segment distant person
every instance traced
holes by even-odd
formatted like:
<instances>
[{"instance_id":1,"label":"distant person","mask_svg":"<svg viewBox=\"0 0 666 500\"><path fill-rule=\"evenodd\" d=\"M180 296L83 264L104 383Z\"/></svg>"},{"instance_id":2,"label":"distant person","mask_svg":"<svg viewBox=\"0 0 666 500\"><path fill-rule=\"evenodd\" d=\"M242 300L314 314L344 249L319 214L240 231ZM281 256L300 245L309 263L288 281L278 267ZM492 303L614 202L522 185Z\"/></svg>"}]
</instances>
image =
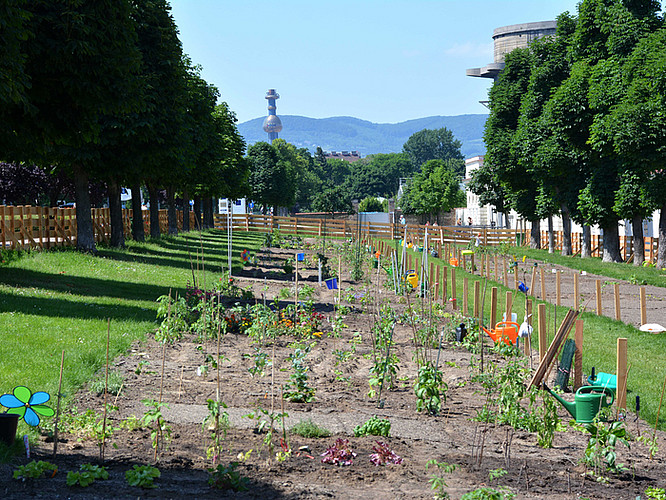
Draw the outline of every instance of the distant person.
<instances>
[{"instance_id":1,"label":"distant person","mask_svg":"<svg viewBox=\"0 0 666 500\"><path fill-rule=\"evenodd\" d=\"M475 236L475 246L478 247L481 245L481 241L479 236L477 233Z\"/></svg>"},{"instance_id":2,"label":"distant person","mask_svg":"<svg viewBox=\"0 0 666 500\"><path fill-rule=\"evenodd\" d=\"M437 221L436 220L433 224L433 227L437 227L438 225Z\"/></svg>"},{"instance_id":3,"label":"distant person","mask_svg":"<svg viewBox=\"0 0 666 500\"><path fill-rule=\"evenodd\" d=\"M406 220L403 214L400 218L400 221L399 221L401 225L405 225L406 224Z\"/></svg>"},{"instance_id":4,"label":"distant person","mask_svg":"<svg viewBox=\"0 0 666 500\"><path fill-rule=\"evenodd\" d=\"M469 226L473 225L473 221L471 217L468 217L467 222Z\"/></svg>"},{"instance_id":5,"label":"distant person","mask_svg":"<svg viewBox=\"0 0 666 500\"><path fill-rule=\"evenodd\" d=\"M462 226L462 222L461 218L458 218L456 224L458 226Z\"/></svg>"}]
</instances>

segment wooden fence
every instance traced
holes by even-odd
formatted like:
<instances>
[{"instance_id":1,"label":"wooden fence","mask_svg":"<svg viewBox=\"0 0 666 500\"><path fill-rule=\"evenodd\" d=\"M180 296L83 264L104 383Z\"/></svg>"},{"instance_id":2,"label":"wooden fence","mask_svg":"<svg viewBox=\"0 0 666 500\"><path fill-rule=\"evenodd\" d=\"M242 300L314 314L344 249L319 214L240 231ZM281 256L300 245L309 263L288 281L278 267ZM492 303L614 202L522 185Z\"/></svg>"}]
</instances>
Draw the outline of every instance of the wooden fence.
<instances>
[{"instance_id":1,"label":"wooden fence","mask_svg":"<svg viewBox=\"0 0 666 500\"><path fill-rule=\"evenodd\" d=\"M76 209L72 208L55 208L28 206L0 206L0 249L44 249L76 245L77 230ZM110 238L110 214L108 208L92 208L91 212L96 242L108 242ZM125 236L130 238L133 210L123 210L123 224ZM167 210L159 210L160 231L166 234L168 225ZM150 227L148 210L144 210L142 214L145 233L149 234ZM178 211L178 228L182 231L182 222L183 212ZM195 227L194 213L190 213L190 221L191 227Z\"/></svg>"},{"instance_id":2,"label":"wooden fence","mask_svg":"<svg viewBox=\"0 0 666 500\"><path fill-rule=\"evenodd\" d=\"M658 244L658 238L652 237L644 237L645 253L645 260L649 262L656 262L657 258ZM630 236L619 236L620 246L620 252L625 262L633 255L633 238ZM603 237L599 235L591 235L591 248L593 257L602 257L603 251ZM583 240L582 233L572 233L571 238L573 255L580 254ZM554 231L555 251L561 251L563 239L563 231ZM542 248L548 248L548 231L541 231L541 244Z\"/></svg>"},{"instance_id":3,"label":"wooden fence","mask_svg":"<svg viewBox=\"0 0 666 500\"><path fill-rule=\"evenodd\" d=\"M503 242L512 243L516 241L516 230L510 229L486 228L476 228L465 226L445 226L403 225L395 223L361 222L345 219L320 219L291 217L269 216L249 214L235 214L232 219L233 229L238 230L264 232L270 232L278 228L283 235L314 236L324 236L342 238L351 237L359 232L365 239L375 238L386 239L405 238L416 245L422 245L427 231L428 239L434 239L443 243L466 243L477 235L483 245L498 245ZM215 228L225 229L229 223L227 214L220 214L215 216Z\"/></svg>"},{"instance_id":4,"label":"wooden fence","mask_svg":"<svg viewBox=\"0 0 666 500\"><path fill-rule=\"evenodd\" d=\"M477 235L483 245L497 245L504 242L512 243L516 241L516 231L511 229L475 228L464 226L445 226L403 225L394 223L358 222L346 219L283 217L246 214L236 214L232 220L234 230L268 232L278 228L284 235L323 236L342 238L351 237L360 232L364 239L377 238L386 239L405 238L416 245L422 245L427 232L428 238L443 243L466 243ZM0 206L0 249L43 249L76 245L77 228L75 208L53 208L29 206ZM110 238L110 214L108 208L91 209L96 242L108 242ZM132 210L122 210L125 237L131 237ZM159 210L160 233L166 233L168 223L167 210ZM217 214L215 218L215 227L225 229L228 223L226 214ZM146 235L150 232L149 211L144 209L142 217ZM183 211L178 211L178 229L182 230ZM194 213L190 211L190 228L196 228Z\"/></svg>"}]
</instances>

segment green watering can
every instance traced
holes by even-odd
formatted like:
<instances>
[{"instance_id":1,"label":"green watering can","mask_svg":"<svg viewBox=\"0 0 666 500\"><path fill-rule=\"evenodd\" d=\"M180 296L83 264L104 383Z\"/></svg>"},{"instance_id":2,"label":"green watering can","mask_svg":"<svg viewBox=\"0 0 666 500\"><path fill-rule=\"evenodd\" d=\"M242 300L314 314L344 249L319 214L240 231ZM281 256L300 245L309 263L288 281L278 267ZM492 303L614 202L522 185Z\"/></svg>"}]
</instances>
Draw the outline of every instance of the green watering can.
<instances>
[{"instance_id":1,"label":"green watering can","mask_svg":"<svg viewBox=\"0 0 666 500\"><path fill-rule=\"evenodd\" d=\"M598 386L584 386L578 389L576 393L574 402L568 402L552 391L543 383L543 387L554 397L558 400L577 422L583 424L592 422L601 408L610 406L613 404L615 397L614 391L608 387ZM610 396L610 401L607 400Z\"/></svg>"}]
</instances>

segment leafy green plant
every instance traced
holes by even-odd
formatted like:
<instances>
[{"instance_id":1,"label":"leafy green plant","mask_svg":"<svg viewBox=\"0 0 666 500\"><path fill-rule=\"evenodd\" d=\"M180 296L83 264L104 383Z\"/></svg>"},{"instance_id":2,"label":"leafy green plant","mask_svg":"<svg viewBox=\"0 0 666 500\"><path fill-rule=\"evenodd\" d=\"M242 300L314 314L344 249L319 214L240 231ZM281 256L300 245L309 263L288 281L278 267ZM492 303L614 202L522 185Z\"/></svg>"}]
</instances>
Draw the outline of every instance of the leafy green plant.
<instances>
[{"instance_id":1,"label":"leafy green plant","mask_svg":"<svg viewBox=\"0 0 666 500\"><path fill-rule=\"evenodd\" d=\"M448 390L448 385L443 380L442 373L432 362L428 362L420 367L414 384L414 388L417 400L417 412L425 411L433 415L438 414L441 408L442 403L446 401L446 393Z\"/></svg>"},{"instance_id":2,"label":"leafy green plant","mask_svg":"<svg viewBox=\"0 0 666 500\"><path fill-rule=\"evenodd\" d=\"M435 500L443 500L449 498L449 494L445 490L448 486L444 479L443 475L454 472L457 466L454 464L450 464L446 462L439 462L435 459L432 459L426 462L426 471L433 466L437 468L438 474L431 474L429 481L431 485L431 489L435 491Z\"/></svg>"},{"instance_id":3,"label":"leafy green plant","mask_svg":"<svg viewBox=\"0 0 666 500\"><path fill-rule=\"evenodd\" d=\"M487 487L482 487L476 489L461 496L461 500L512 500L516 495L507 488L498 488L498 489Z\"/></svg>"},{"instance_id":4,"label":"leafy green plant","mask_svg":"<svg viewBox=\"0 0 666 500\"><path fill-rule=\"evenodd\" d=\"M151 444L155 452L157 457L160 451L164 451L168 446L171 435L171 428L166 422L162 414L162 408L169 408L168 404L146 399L141 401L149 408L140 419L142 426L150 429L151 440Z\"/></svg>"},{"instance_id":5,"label":"leafy green plant","mask_svg":"<svg viewBox=\"0 0 666 500\"><path fill-rule=\"evenodd\" d=\"M17 480L25 481L29 479L38 479L44 477L54 477L58 469L56 465L47 461L37 461L33 460L27 464L18 467L13 473L13 478Z\"/></svg>"},{"instance_id":6,"label":"leafy green plant","mask_svg":"<svg viewBox=\"0 0 666 500\"><path fill-rule=\"evenodd\" d=\"M354 436L359 437L371 435L378 436L389 437L390 433L391 424L388 419L381 419L377 416L373 416L363 424L354 428Z\"/></svg>"},{"instance_id":7,"label":"leafy green plant","mask_svg":"<svg viewBox=\"0 0 666 500\"><path fill-rule=\"evenodd\" d=\"M289 379L285 385L284 398L290 401L300 403L311 402L314 398L315 390L308 385L308 377L307 372L309 368L304 362L304 358L310 352L310 346L307 345L303 347L297 347L289 357L292 364L292 373Z\"/></svg>"},{"instance_id":8,"label":"leafy green plant","mask_svg":"<svg viewBox=\"0 0 666 500\"><path fill-rule=\"evenodd\" d=\"M652 487L648 487L645 491L647 498L655 500L666 500L666 490L663 488Z\"/></svg>"},{"instance_id":9,"label":"leafy green plant","mask_svg":"<svg viewBox=\"0 0 666 500\"><path fill-rule=\"evenodd\" d=\"M328 437L332 434L329 430L319 426L310 419L306 420L302 420L291 428L291 433L307 438L317 438Z\"/></svg>"},{"instance_id":10,"label":"leafy green plant","mask_svg":"<svg viewBox=\"0 0 666 500\"><path fill-rule=\"evenodd\" d=\"M183 334L188 330L188 324L186 319L189 314L188 308L186 300L182 297L175 299L168 295L158 297L157 319L161 321L159 326L155 334L155 339L161 343L172 343L181 338Z\"/></svg>"},{"instance_id":11,"label":"leafy green plant","mask_svg":"<svg viewBox=\"0 0 666 500\"><path fill-rule=\"evenodd\" d=\"M108 385L107 390L108 394L117 395L119 394L124 384L124 378L122 374L111 370L108 375ZM105 374L103 373L92 380L89 385L90 392L94 394L101 395L104 393L105 385Z\"/></svg>"},{"instance_id":12,"label":"leafy green plant","mask_svg":"<svg viewBox=\"0 0 666 500\"><path fill-rule=\"evenodd\" d=\"M156 486L153 481L161 476L160 470L155 467L147 465L134 465L132 469L128 470L125 475L126 481L130 486L134 486L142 488L157 488L157 484Z\"/></svg>"},{"instance_id":13,"label":"leafy green plant","mask_svg":"<svg viewBox=\"0 0 666 500\"><path fill-rule=\"evenodd\" d=\"M210 476L207 483L212 487L222 490L229 490L237 492L246 491L248 490L248 479L240 475L240 473L236 470L238 466L238 462L231 462L227 467L220 464L215 469L208 469Z\"/></svg>"},{"instance_id":14,"label":"leafy green plant","mask_svg":"<svg viewBox=\"0 0 666 500\"><path fill-rule=\"evenodd\" d=\"M67 474L66 482L68 486L75 486L86 487L92 484L97 480L106 480L110 477L106 467L89 464L81 464L79 472L69 471Z\"/></svg>"},{"instance_id":15,"label":"leafy green plant","mask_svg":"<svg viewBox=\"0 0 666 500\"><path fill-rule=\"evenodd\" d=\"M630 436L625 426L624 422L620 421L609 423L604 423L595 418L594 422L585 425L585 429L590 435L587 446L581 461L587 466L592 468L593 475L601 482L605 482L604 474L608 472L613 473L619 473L626 469L623 464L617 462L616 446L619 442L629 448Z\"/></svg>"},{"instance_id":16,"label":"leafy green plant","mask_svg":"<svg viewBox=\"0 0 666 500\"><path fill-rule=\"evenodd\" d=\"M495 469L489 470L489 480L492 481L503 477L509 472L502 468L497 468L499 469Z\"/></svg>"},{"instance_id":17,"label":"leafy green plant","mask_svg":"<svg viewBox=\"0 0 666 500\"><path fill-rule=\"evenodd\" d=\"M202 424L204 431L208 430L211 435L212 443L207 449L207 457L213 459L213 464L215 464L219 458L222 441L226 438L230 425L229 416L228 412L223 410L228 407L224 402L208 399L207 402L208 413Z\"/></svg>"}]
</instances>

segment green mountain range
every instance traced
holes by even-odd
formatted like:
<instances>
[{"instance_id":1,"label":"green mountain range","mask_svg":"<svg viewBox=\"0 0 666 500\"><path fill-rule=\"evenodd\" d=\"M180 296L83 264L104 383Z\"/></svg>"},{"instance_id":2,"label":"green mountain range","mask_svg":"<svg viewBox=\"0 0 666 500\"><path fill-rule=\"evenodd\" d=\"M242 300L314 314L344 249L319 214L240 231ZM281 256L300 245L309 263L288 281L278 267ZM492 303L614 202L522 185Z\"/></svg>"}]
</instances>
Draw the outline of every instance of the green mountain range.
<instances>
[{"instance_id":1,"label":"green mountain range","mask_svg":"<svg viewBox=\"0 0 666 500\"><path fill-rule=\"evenodd\" d=\"M485 147L483 140L483 129L488 114L471 114L455 116L434 116L411 120L394 124L379 124L351 117L336 117L317 119L292 115L279 115L284 129L279 133L279 137L299 147L307 148L313 153L319 145L324 151L357 151L363 156L379 153L401 152L403 145L412 134L424 129L436 129L445 127L452 131L455 137L462 142L462 152L465 158L485 154ZM267 135L262 129L264 116L238 124L238 130L249 145L261 141L267 141Z\"/></svg>"}]
</instances>

